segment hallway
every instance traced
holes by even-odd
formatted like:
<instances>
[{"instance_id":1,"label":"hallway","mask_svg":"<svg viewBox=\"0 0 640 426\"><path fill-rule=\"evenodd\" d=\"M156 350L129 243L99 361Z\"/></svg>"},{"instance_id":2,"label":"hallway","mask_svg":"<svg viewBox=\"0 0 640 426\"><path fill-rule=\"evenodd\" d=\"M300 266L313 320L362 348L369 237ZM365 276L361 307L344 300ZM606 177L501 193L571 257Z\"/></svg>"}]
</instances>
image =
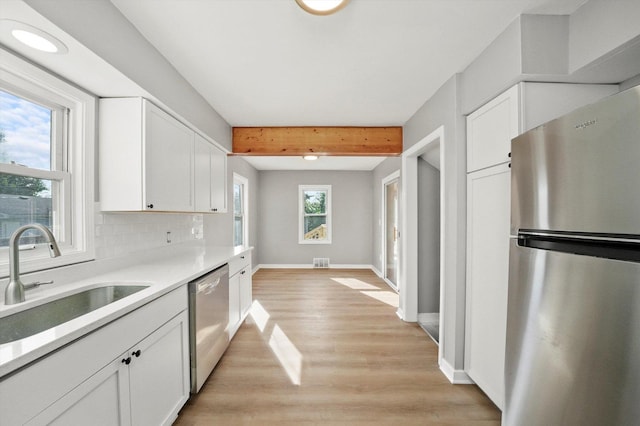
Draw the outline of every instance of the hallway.
<instances>
[{"instance_id":1,"label":"hallway","mask_svg":"<svg viewBox=\"0 0 640 426\"><path fill-rule=\"evenodd\" d=\"M234 338L226 353L201 391L187 403L175 424L182 426L209 425L355 424L436 425L500 425L500 412L475 385L451 385L437 367L437 347L418 325L401 322L395 314L398 296L370 270L288 270L262 269L253 276L254 303L251 313Z\"/></svg>"}]
</instances>

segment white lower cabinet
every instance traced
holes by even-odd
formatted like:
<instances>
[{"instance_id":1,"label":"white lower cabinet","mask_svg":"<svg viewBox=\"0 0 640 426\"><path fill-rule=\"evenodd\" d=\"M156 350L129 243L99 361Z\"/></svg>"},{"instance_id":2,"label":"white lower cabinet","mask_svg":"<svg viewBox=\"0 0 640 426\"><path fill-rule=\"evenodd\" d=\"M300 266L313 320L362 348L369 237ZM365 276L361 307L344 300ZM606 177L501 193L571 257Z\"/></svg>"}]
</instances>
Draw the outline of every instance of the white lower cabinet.
<instances>
[{"instance_id":1,"label":"white lower cabinet","mask_svg":"<svg viewBox=\"0 0 640 426\"><path fill-rule=\"evenodd\" d=\"M468 174L467 183L467 272L466 305L465 368L467 373L492 400L502 410L504 399L504 371L507 307L509 235L510 225L510 169L507 163Z\"/></svg>"},{"instance_id":2,"label":"white lower cabinet","mask_svg":"<svg viewBox=\"0 0 640 426\"><path fill-rule=\"evenodd\" d=\"M189 363L187 295L186 286L161 297L42 359L0 382L0 411L2 424L55 425L128 425L155 426L172 424L189 396Z\"/></svg>"},{"instance_id":3,"label":"white lower cabinet","mask_svg":"<svg viewBox=\"0 0 640 426\"><path fill-rule=\"evenodd\" d=\"M229 263L230 276L229 281L229 324L228 329L230 338L233 337L251 308L252 302L252 294L251 259L250 252L246 252L232 259Z\"/></svg>"}]
</instances>

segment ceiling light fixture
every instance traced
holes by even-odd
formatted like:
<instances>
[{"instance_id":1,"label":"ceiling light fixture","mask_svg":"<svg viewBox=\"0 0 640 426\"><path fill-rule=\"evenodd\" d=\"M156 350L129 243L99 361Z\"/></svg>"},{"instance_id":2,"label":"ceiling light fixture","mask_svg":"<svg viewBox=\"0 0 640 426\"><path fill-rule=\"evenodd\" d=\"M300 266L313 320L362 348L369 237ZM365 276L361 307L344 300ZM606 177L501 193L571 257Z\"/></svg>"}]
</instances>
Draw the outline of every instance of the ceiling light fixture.
<instances>
[{"instance_id":1,"label":"ceiling light fixture","mask_svg":"<svg viewBox=\"0 0 640 426\"><path fill-rule=\"evenodd\" d=\"M319 157L316 155L307 155L303 156L303 159L309 161L314 161L318 159Z\"/></svg>"},{"instance_id":2,"label":"ceiling light fixture","mask_svg":"<svg viewBox=\"0 0 640 426\"><path fill-rule=\"evenodd\" d=\"M297 4L303 9L309 13L316 15L329 15L334 13L345 7L349 0L296 0Z\"/></svg>"},{"instance_id":3,"label":"ceiling light fixture","mask_svg":"<svg viewBox=\"0 0 640 426\"><path fill-rule=\"evenodd\" d=\"M68 52L67 46L58 39L50 34L35 27L18 21L8 20L0 20L0 30L4 33L9 33L14 39L31 48L48 53L64 54Z\"/></svg>"}]
</instances>

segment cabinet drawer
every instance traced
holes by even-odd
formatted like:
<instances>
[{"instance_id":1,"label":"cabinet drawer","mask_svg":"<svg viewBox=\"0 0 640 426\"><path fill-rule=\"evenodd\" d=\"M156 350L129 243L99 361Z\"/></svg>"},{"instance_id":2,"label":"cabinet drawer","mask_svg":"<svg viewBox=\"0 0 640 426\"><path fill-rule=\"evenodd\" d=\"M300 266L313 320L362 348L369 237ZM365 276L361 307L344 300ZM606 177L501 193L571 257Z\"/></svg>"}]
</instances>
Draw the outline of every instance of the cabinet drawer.
<instances>
[{"instance_id":1,"label":"cabinet drawer","mask_svg":"<svg viewBox=\"0 0 640 426\"><path fill-rule=\"evenodd\" d=\"M251 254L247 251L235 257L229 261L229 275L232 276L236 274L246 267L251 265Z\"/></svg>"}]
</instances>

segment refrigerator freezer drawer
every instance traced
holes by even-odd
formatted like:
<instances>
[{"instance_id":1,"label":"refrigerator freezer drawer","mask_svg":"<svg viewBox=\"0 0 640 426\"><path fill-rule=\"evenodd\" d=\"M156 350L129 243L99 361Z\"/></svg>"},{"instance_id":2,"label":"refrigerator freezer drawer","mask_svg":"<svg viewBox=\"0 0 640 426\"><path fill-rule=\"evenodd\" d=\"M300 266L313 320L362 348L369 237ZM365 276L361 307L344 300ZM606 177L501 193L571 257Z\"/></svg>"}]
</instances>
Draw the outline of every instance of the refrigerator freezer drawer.
<instances>
[{"instance_id":1,"label":"refrigerator freezer drawer","mask_svg":"<svg viewBox=\"0 0 640 426\"><path fill-rule=\"evenodd\" d=\"M545 425L635 425L640 417L640 312L640 263L586 256L519 246L514 238L510 246L510 269L508 301L507 344L505 363L506 410L503 414L503 424L510 426Z\"/></svg>"}]
</instances>

